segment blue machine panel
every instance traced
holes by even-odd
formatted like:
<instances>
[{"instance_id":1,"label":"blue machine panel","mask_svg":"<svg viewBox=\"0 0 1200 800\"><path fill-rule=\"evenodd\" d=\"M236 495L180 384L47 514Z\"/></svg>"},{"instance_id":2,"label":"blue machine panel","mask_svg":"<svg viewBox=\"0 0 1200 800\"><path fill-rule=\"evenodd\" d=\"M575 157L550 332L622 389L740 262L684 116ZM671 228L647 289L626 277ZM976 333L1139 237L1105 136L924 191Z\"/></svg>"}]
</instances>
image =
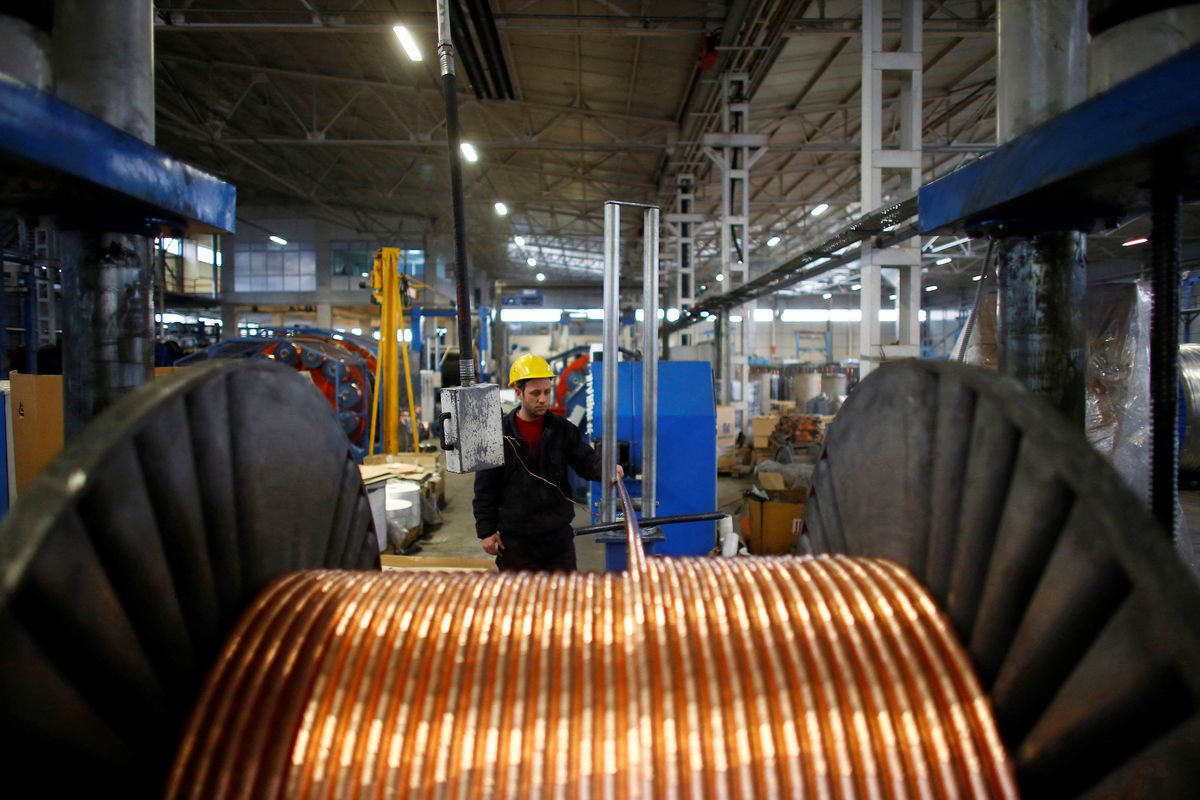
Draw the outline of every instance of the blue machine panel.
<instances>
[{"instance_id":1,"label":"blue machine panel","mask_svg":"<svg viewBox=\"0 0 1200 800\"><path fill-rule=\"evenodd\" d=\"M1002 223L1018 228L1059 230L1075 227L1085 231L1098 219L1113 218L1148 205L1151 175L1167 173L1186 195L1192 194L1200 175L1200 90L1200 47L1193 47L1028 131L991 154L919 189L919 231L926 233Z\"/></svg>"},{"instance_id":2,"label":"blue machine panel","mask_svg":"<svg viewBox=\"0 0 1200 800\"><path fill-rule=\"evenodd\" d=\"M643 516L660 516L714 511L716 503L716 423L711 364L705 362L659 362L657 508L654 514L643 512ZM642 363L623 362L618 365L618 385L617 440L631 443L631 463L640 464L642 448ZM663 526L665 537L653 550L658 555L705 555L713 548L716 535L714 521ZM603 392L603 363L592 362L593 396L589 419L593 421L592 437L598 442L603 434L600 409ZM601 486L593 481L591 485L593 520L597 521ZM627 478L626 485L633 498L641 495L641 481Z\"/></svg>"},{"instance_id":3,"label":"blue machine panel","mask_svg":"<svg viewBox=\"0 0 1200 800\"><path fill-rule=\"evenodd\" d=\"M0 77L0 158L7 178L23 173L37 178L37 190L8 200L26 206L48 205L61 211L64 205L84 206L111 217L154 218L185 224L198 232L235 232L236 188L52 96L5 77Z\"/></svg>"}]
</instances>

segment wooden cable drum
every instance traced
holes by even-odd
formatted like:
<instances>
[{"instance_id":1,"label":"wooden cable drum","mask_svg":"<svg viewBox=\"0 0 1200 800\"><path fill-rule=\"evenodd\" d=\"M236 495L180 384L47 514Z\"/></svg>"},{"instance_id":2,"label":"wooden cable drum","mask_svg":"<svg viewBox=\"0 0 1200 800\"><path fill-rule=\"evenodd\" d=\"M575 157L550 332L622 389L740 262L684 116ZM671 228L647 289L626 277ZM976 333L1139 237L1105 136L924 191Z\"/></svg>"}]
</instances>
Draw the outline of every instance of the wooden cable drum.
<instances>
[{"instance_id":1,"label":"wooden cable drum","mask_svg":"<svg viewBox=\"0 0 1200 800\"><path fill-rule=\"evenodd\" d=\"M248 609L219 659L191 719L171 776L168 797L650 797L1015 797L1015 783L988 706L964 653L938 610L908 572L885 560L846 558L644 559L636 524L629 524L630 570L624 574L300 572L278 579Z\"/></svg>"}]
</instances>

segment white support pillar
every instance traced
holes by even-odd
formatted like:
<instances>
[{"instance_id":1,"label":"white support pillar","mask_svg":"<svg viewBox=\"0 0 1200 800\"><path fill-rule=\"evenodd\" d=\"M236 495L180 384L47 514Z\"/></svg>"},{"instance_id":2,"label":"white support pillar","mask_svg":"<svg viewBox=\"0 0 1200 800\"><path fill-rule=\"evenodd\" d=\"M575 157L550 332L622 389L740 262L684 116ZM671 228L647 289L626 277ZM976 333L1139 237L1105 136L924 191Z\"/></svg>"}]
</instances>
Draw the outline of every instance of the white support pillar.
<instances>
[{"instance_id":1,"label":"white support pillar","mask_svg":"<svg viewBox=\"0 0 1200 800\"><path fill-rule=\"evenodd\" d=\"M681 314L695 304L696 295L694 249L695 227L707 220L704 214L694 213L694 175L684 173L676 177L675 213L667 213L664 218L674 246L677 275L674 284L674 304ZM671 345L687 346L692 344L692 333L681 332L672 335Z\"/></svg>"},{"instance_id":2,"label":"white support pillar","mask_svg":"<svg viewBox=\"0 0 1200 800\"><path fill-rule=\"evenodd\" d=\"M721 246L722 294L744 285L748 275L749 251L749 174L754 164L766 151L768 135L750 133L748 90L749 76L744 73L726 73L722 78L722 129L720 133L706 134L703 139L705 152L721 172L722 190ZM753 352L752 318L754 303L729 312L742 317L738 334L733 336L732 323L726 329L725 354L722 360L721 400L725 403L733 402L732 382L735 378L745 388L748 376L747 355Z\"/></svg>"},{"instance_id":3,"label":"white support pillar","mask_svg":"<svg viewBox=\"0 0 1200 800\"><path fill-rule=\"evenodd\" d=\"M862 54L861 207L864 214L881 206L884 171L899 172L901 179L900 194L915 192L922 181L922 5L920 0L901 0L901 44L898 52L882 51L883 0L863 0ZM903 245L879 251L866 240L861 247L861 284L860 373L863 377L885 360L920 356L920 336L921 262L919 238ZM883 148L883 73L896 72L902 81L898 105L898 147ZM883 294L882 273L882 267L898 269L897 293L898 317L896 340L884 343L879 316Z\"/></svg>"}]
</instances>

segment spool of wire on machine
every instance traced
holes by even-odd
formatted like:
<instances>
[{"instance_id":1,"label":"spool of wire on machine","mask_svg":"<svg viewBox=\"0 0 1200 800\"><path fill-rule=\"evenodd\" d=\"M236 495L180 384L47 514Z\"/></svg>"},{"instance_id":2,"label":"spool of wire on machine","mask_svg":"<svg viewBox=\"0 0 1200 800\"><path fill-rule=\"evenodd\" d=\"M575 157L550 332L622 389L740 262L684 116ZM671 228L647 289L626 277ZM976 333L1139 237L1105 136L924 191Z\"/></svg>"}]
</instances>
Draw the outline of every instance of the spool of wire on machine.
<instances>
[{"instance_id":1,"label":"spool of wire on machine","mask_svg":"<svg viewBox=\"0 0 1200 800\"><path fill-rule=\"evenodd\" d=\"M636 522L623 489L631 565L625 574L299 572L277 580L250 607L224 648L189 725L170 780L169 797L555 796L770 796L1015 797L1015 784L986 699L946 622L910 574L887 561L851 558L644 559Z\"/></svg>"}]
</instances>

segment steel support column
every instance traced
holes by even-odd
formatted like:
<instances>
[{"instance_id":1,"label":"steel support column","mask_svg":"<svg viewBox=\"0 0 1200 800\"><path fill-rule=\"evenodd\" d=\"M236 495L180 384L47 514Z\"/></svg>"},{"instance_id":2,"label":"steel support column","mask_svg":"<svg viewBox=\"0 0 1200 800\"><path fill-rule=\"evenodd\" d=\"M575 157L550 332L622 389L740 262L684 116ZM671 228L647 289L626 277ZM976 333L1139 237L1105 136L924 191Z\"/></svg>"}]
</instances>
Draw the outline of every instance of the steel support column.
<instances>
[{"instance_id":1,"label":"steel support column","mask_svg":"<svg viewBox=\"0 0 1200 800\"><path fill-rule=\"evenodd\" d=\"M694 213L694 176L690 174L679 174L676 179L675 213L666 214L664 218L673 241L677 274L674 284L674 305L681 314L695 303L696 293L694 251L695 226L705 221L705 215ZM688 346L692 344L692 334L681 332L671 336L670 345Z\"/></svg>"},{"instance_id":2,"label":"steel support column","mask_svg":"<svg viewBox=\"0 0 1200 800\"><path fill-rule=\"evenodd\" d=\"M747 281L749 256L749 177L751 168L766 151L768 135L750 133L750 111L748 98L749 76L744 73L726 73L722 78L721 132L704 136L704 151L720 171L722 191L721 250L722 294L743 285ZM724 344L726 352L719 356L719 363L730 366L722 371L720 386L720 401L725 404L734 401L732 387L735 377L745 389L748 376L747 355L753 351L752 327L750 323L755 305L751 302L736 311L742 318L739 336L733 336L729 318L731 312L727 310L722 316L725 326Z\"/></svg>"},{"instance_id":3,"label":"steel support column","mask_svg":"<svg viewBox=\"0 0 1200 800\"><path fill-rule=\"evenodd\" d=\"M64 435L69 438L80 431L92 417L153 376L154 352L152 297L154 259L151 238L141 235L84 231L59 236L60 254L63 266L64 326Z\"/></svg>"},{"instance_id":4,"label":"steel support column","mask_svg":"<svg viewBox=\"0 0 1200 800\"><path fill-rule=\"evenodd\" d=\"M151 230L124 223L118 231L112 223L101 220L64 220L59 238L63 267L64 350L64 433L71 438L96 414L153 375L154 329L151 297L154 267ZM152 0L122 0L102 4L80 0L56 0L54 9L53 58L56 94L62 99L147 142L154 143L154 121Z\"/></svg>"},{"instance_id":5,"label":"steel support column","mask_svg":"<svg viewBox=\"0 0 1200 800\"><path fill-rule=\"evenodd\" d=\"M882 187L885 171L900 173L900 193L916 192L922 181L922 3L918 0L901 0L901 42L899 51L884 51L882 39L883 21L883 0L863 0L862 49L861 209L864 214L882 206ZM861 245L860 342L860 373L863 378L884 360L919 356L920 350L921 257L918 240L881 250L866 241ZM899 76L901 89L897 107L899 146L884 148L883 83L885 71ZM898 322L895 342L885 344L880 321L885 268L896 270Z\"/></svg>"},{"instance_id":6,"label":"steel support column","mask_svg":"<svg viewBox=\"0 0 1200 800\"><path fill-rule=\"evenodd\" d=\"M997 336L999 369L1022 383L1082 427L1084 419L1084 368L1085 346L1082 308L1086 274L1086 238L1079 232L1049 232L1028 236L1011 236L1000 239L998 253L999 305ZM1039 0L1010 0L1000 4L997 78L997 137L1002 144L1082 101L1086 95L1087 9L1084 0L1050 4Z\"/></svg>"}]
</instances>

